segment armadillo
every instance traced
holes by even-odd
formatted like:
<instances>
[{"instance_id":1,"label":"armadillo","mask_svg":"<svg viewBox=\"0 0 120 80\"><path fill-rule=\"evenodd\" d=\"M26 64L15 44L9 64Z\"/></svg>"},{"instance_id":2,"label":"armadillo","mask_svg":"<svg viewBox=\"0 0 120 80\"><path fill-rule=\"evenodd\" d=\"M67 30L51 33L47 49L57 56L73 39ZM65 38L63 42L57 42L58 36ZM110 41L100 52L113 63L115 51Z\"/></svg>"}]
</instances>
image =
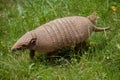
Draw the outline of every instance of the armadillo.
<instances>
[{"instance_id":1,"label":"armadillo","mask_svg":"<svg viewBox=\"0 0 120 80\"><path fill-rule=\"evenodd\" d=\"M91 33L95 31L96 32L107 30L110 28L108 27L103 28L97 27L95 26L94 23L96 21L97 17L95 14L92 14L86 17L80 16L72 16L61 18L56 19L47 23L42 25L39 27L35 29L25 33L13 46L11 49L13 51L24 49L29 49L30 51L30 55L31 59L33 59L35 54L35 51L44 52L42 53L47 53L55 51L62 48L76 44L78 44L84 42L91 34Z\"/></svg>"}]
</instances>

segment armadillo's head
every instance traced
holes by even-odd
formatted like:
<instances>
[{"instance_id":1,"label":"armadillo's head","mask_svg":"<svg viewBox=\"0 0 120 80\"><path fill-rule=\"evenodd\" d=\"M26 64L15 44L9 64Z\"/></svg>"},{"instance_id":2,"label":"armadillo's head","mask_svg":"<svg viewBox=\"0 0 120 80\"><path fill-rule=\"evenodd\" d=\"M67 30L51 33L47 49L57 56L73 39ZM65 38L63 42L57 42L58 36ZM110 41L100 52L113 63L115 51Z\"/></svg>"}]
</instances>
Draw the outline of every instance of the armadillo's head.
<instances>
[{"instance_id":1,"label":"armadillo's head","mask_svg":"<svg viewBox=\"0 0 120 80\"><path fill-rule=\"evenodd\" d=\"M32 36L34 35L31 34L31 32L28 32L22 36L13 46L11 49L13 51L26 49L30 49L34 47L36 43L36 38Z\"/></svg>"},{"instance_id":2,"label":"armadillo's head","mask_svg":"<svg viewBox=\"0 0 120 80\"><path fill-rule=\"evenodd\" d=\"M94 12L90 15L86 17L90 20L90 21L94 23L95 22L101 17L97 16L97 14L98 13Z\"/></svg>"}]
</instances>

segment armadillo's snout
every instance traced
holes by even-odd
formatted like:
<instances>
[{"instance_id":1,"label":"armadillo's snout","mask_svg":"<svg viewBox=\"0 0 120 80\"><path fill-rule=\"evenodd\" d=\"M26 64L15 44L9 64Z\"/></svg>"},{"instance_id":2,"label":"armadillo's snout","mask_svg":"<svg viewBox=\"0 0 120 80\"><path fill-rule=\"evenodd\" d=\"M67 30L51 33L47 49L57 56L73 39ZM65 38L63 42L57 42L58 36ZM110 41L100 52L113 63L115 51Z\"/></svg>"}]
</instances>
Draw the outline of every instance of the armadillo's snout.
<instances>
[{"instance_id":1,"label":"armadillo's snout","mask_svg":"<svg viewBox=\"0 0 120 80\"><path fill-rule=\"evenodd\" d=\"M21 50L21 48L11 48L11 51L14 51Z\"/></svg>"},{"instance_id":2,"label":"armadillo's snout","mask_svg":"<svg viewBox=\"0 0 120 80\"><path fill-rule=\"evenodd\" d=\"M11 51L15 51L18 50L12 47L11 50Z\"/></svg>"},{"instance_id":3,"label":"armadillo's snout","mask_svg":"<svg viewBox=\"0 0 120 80\"><path fill-rule=\"evenodd\" d=\"M21 50L21 48L16 46L15 44L11 49L11 51L14 51Z\"/></svg>"}]
</instances>

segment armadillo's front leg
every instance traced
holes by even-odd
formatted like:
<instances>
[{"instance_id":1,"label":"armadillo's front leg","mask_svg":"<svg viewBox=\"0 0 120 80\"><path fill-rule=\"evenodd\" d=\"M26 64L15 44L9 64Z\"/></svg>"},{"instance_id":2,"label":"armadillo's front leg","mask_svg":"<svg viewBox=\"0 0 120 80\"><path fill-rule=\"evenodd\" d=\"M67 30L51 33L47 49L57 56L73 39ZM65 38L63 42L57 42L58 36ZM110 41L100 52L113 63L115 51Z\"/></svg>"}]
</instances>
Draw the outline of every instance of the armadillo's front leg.
<instances>
[{"instance_id":1,"label":"armadillo's front leg","mask_svg":"<svg viewBox=\"0 0 120 80\"><path fill-rule=\"evenodd\" d=\"M35 55L35 50L30 50L30 51L29 55L31 59L33 59Z\"/></svg>"}]
</instances>

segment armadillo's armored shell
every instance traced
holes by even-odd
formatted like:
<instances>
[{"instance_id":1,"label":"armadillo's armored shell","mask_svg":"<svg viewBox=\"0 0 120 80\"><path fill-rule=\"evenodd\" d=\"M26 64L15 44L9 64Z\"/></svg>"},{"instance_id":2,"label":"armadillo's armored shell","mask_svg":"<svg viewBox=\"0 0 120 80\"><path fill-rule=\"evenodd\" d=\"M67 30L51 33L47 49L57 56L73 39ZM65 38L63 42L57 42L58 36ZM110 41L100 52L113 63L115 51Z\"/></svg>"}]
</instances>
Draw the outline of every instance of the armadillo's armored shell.
<instances>
[{"instance_id":1,"label":"armadillo's armored shell","mask_svg":"<svg viewBox=\"0 0 120 80\"><path fill-rule=\"evenodd\" d=\"M93 30L94 29L93 26L94 26L87 18L83 17L73 16L75 17L67 17L54 20L39 27L34 30L36 37L37 35L37 40L35 50L46 52L50 52L58 49L64 47L69 46L73 44L77 44L82 42L86 40L89 36Z\"/></svg>"}]
</instances>

